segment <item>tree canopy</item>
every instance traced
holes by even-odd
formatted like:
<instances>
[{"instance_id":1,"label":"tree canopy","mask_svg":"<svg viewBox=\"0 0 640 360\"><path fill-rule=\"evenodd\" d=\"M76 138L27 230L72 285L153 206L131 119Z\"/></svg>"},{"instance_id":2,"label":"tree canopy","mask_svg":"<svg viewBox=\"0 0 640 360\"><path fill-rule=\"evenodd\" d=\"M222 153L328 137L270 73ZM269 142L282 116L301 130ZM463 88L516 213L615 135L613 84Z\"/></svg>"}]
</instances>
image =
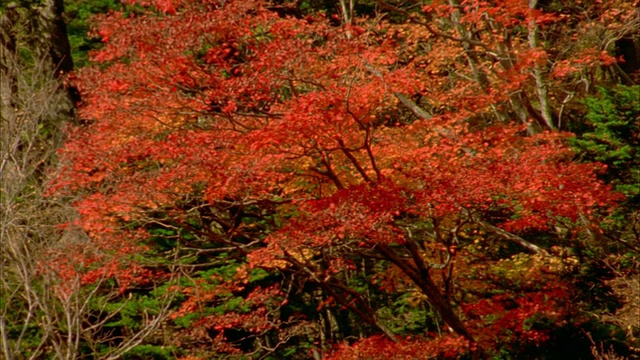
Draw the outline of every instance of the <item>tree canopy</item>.
<instances>
[{"instance_id":1,"label":"tree canopy","mask_svg":"<svg viewBox=\"0 0 640 360\"><path fill-rule=\"evenodd\" d=\"M588 313L604 314L623 306L605 282L613 272L623 277L637 272L638 210L627 199L636 195L638 115L637 87L621 87L613 94L605 89L638 77L620 68L615 42L632 36L640 24L636 4L629 1L452 1L412 2L382 1L296 2L180 0L124 1L136 11L112 11L94 16L92 33L103 45L90 53L90 63L66 79L80 91L79 124L66 128L67 140L58 152L61 166L47 189L49 197L72 203L79 216L60 227L60 231L80 231L88 237L47 249L47 269L60 280L51 289L62 298L91 293L83 326L99 323L81 351L86 356L201 359L221 357L256 358L552 358L572 354L587 357L604 350L629 355L638 327L621 328L621 321L597 322Z\"/></svg>"}]
</instances>

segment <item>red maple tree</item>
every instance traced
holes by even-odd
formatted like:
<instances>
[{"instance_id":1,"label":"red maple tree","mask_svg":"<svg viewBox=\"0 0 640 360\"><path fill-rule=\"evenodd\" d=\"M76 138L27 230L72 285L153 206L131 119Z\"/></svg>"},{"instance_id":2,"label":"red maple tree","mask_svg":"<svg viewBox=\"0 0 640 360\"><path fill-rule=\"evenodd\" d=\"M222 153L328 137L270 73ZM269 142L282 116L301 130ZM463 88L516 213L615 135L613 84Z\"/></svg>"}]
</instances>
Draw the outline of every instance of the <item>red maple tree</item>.
<instances>
[{"instance_id":1,"label":"red maple tree","mask_svg":"<svg viewBox=\"0 0 640 360\"><path fill-rule=\"evenodd\" d=\"M576 164L566 143L562 111L569 100L559 95L568 84L579 83L591 67L615 64L611 55L586 49L575 55L541 43L540 32L560 30L568 14L547 12L526 2L434 2L417 12L386 5L385 10L408 21L396 23L379 18L358 18L349 13L341 27L324 14L285 16L281 8L259 1L159 1L137 3L150 8L148 13L125 16L113 13L97 18L96 32L106 45L91 56L96 65L76 74L83 101L80 115L88 124L69 130L69 139L61 154L66 165L51 192L76 196L81 226L90 235L97 252L76 251L86 283L106 270L124 291L137 284L165 280L169 269L151 269L133 255L155 250L153 227L192 234L178 239L181 251L221 251L248 263L205 292L182 287L186 300L175 317L197 310L196 303L210 306L229 294L247 291L246 304L256 311L201 318L196 328L214 330L220 351L227 351L224 329L242 327L254 335L283 325L269 320L275 297L280 304L285 290L272 287L247 288L246 271L257 268L285 274L315 284L325 295L326 304L350 310L397 345L411 348L381 320L364 295L349 284L344 274L361 268L362 259L390 264L379 272L392 274L423 295L458 337L448 337L433 346L446 353L452 344L466 343L472 350L489 344L477 324L487 311L505 313L499 299L483 300L463 308L472 317L464 321L454 304L453 267L465 248L474 244L461 233L479 229L543 255L547 252L517 234L563 227L574 234L621 199L597 179L600 164ZM541 310L530 304L534 298L514 300L525 314L505 315L491 326L522 327L522 320L536 312L554 314L553 306ZM623 31L630 7L625 5L612 31ZM604 19L619 4L609 0L598 11ZM544 334L522 332L523 336L544 338Z\"/></svg>"}]
</instances>

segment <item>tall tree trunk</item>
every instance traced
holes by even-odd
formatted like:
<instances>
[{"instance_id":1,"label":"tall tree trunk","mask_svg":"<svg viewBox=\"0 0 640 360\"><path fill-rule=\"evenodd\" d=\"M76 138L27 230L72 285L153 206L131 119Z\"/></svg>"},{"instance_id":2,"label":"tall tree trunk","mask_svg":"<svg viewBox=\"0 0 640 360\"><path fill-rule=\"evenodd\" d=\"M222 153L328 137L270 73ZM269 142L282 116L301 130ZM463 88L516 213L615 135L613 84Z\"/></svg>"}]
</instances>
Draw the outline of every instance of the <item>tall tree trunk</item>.
<instances>
[{"instance_id":1,"label":"tall tree trunk","mask_svg":"<svg viewBox=\"0 0 640 360\"><path fill-rule=\"evenodd\" d=\"M69 40L68 38L66 24L63 19L64 7L63 0L46 0L45 4L41 11L42 16L46 19L48 30L47 34L48 38L49 55L51 58L52 64L56 70L57 74L65 74L71 72L74 67Z\"/></svg>"},{"instance_id":2,"label":"tall tree trunk","mask_svg":"<svg viewBox=\"0 0 640 360\"><path fill-rule=\"evenodd\" d=\"M13 69L15 68L14 59L14 55L17 49L16 44L16 37L14 31L16 22L18 21L19 15L16 9L17 5L8 5L0 13L0 118L4 123L4 119L12 118L15 114L13 99L13 94L17 92L16 73Z\"/></svg>"},{"instance_id":3,"label":"tall tree trunk","mask_svg":"<svg viewBox=\"0 0 640 360\"><path fill-rule=\"evenodd\" d=\"M536 63L533 68L532 72L536 82L536 89L538 97L540 114L547 128L551 130L555 130L555 125L553 120L553 116L550 104L547 85L548 87L547 81L543 78L544 70L542 64ZM528 39L531 49L535 49L538 48L538 34L539 26L532 20L529 25L530 29L529 30ZM530 9L535 10L539 1L535 0L530 0L529 5Z\"/></svg>"},{"instance_id":4,"label":"tall tree trunk","mask_svg":"<svg viewBox=\"0 0 640 360\"><path fill-rule=\"evenodd\" d=\"M12 112L17 111L15 98L21 96L18 92L19 87L16 82L19 72L30 71L33 66L46 67L38 70L51 73L60 79L73 70L74 66L71 54L71 49L63 16L64 8L63 0L46 0L39 5L26 3L20 4L15 2L9 3L0 9L0 72L3 76L0 80L1 102L0 114L4 120L12 117ZM58 115L68 120L72 119L74 107L73 101L68 89L64 88L61 81L59 91L65 99L59 102Z\"/></svg>"}]
</instances>

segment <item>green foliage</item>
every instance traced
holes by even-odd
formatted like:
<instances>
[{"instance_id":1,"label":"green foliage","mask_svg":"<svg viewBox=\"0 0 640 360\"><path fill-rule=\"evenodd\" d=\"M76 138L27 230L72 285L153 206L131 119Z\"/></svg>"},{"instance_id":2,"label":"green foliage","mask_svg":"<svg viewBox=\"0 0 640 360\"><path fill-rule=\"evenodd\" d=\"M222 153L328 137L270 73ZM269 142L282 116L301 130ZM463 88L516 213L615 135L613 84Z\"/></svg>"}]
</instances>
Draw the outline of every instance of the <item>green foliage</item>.
<instances>
[{"instance_id":1,"label":"green foliage","mask_svg":"<svg viewBox=\"0 0 640 360\"><path fill-rule=\"evenodd\" d=\"M123 359L128 360L169 360L175 358L174 349L171 347L152 345L144 344L146 345L140 345L133 348L128 353L123 356Z\"/></svg>"},{"instance_id":2,"label":"green foliage","mask_svg":"<svg viewBox=\"0 0 640 360\"><path fill-rule=\"evenodd\" d=\"M206 316L214 314L219 315L234 311L241 313L248 313L250 310L243 297L237 296L227 291L219 291L218 289L222 283L232 280L238 269L238 264L234 261L230 261L225 265L197 272L192 278L186 278L182 279L181 284L184 288L193 293L198 294L213 294L207 301L198 301L198 311L184 314L184 316L176 317L174 321L178 327L187 328L194 322ZM258 270L258 274L251 274L250 279L260 280L265 272L262 270Z\"/></svg>"},{"instance_id":3,"label":"green foliage","mask_svg":"<svg viewBox=\"0 0 640 360\"><path fill-rule=\"evenodd\" d=\"M111 302L107 304L106 308L109 312L114 313L120 311L119 319L106 324L105 327L124 327L132 330L136 330L140 328L143 316L148 315L156 315L159 311L159 297L143 295L141 296L132 296L119 302Z\"/></svg>"},{"instance_id":4,"label":"green foliage","mask_svg":"<svg viewBox=\"0 0 640 360\"><path fill-rule=\"evenodd\" d=\"M76 68L82 67L88 64L88 60L89 52L100 47L101 43L100 39L90 35L90 18L95 15L120 9L121 7L119 0L94 0L90 1L74 0L65 0L65 14L67 25L68 36L72 50L72 55Z\"/></svg>"},{"instance_id":5,"label":"green foliage","mask_svg":"<svg viewBox=\"0 0 640 360\"><path fill-rule=\"evenodd\" d=\"M430 308L426 302L426 298L416 291L404 293L398 298L393 305L393 313L395 321L392 325L392 329L397 333L402 334L408 333L419 334L424 333L425 329L429 329L432 321L437 329L438 315Z\"/></svg>"},{"instance_id":6,"label":"green foliage","mask_svg":"<svg viewBox=\"0 0 640 360\"><path fill-rule=\"evenodd\" d=\"M92 33L92 17L101 14L105 14L114 11L122 11L125 18L133 13L140 13L144 12L143 8L139 5L126 5L121 3L120 0L94 0L90 1L76 0L64 0L65 10L64 15L67 27L67 31L74 63L76 69L89 65L89 55L91 51L101 48L103 43L99 37Z\"/></svg>"},{"instance_id":7,"label":"green foliage","mask_svg":"<svg viewBox=\"0 0 640 360\"><path fill-rule=\"evenodd\" d=\"M6 345L13 348L19 348L23 349L25 357L32 356L37 353L37 349L43 338L44 332L42 328L35 323L23 324L24 320L29 317L28 311L21 302L17 299L7 302L8 295L2 294L0 297L0 309L8 309L2 314L7 326L6 330L9 340ZM36 313L35 315L42 316L42 313Z\"/></svg>"},{"instance_id":8,"label":"green foliage","mask_svg":"<svg viewBox=\"0 0 640 360\"><path fill-rule=\"evenodd\" d=\"M590 161L597 161L607 165L607 169L604 175L605 179L628 197L627 204L632 207L638 207L640 203L640 86L618 86L611 89L599 87L599 96L585 99L585 103L588 109L586 117L590 123L591 129L578 138L574 140L574 145L579 151L583 159Z\"/></svg>"}]
</instances>

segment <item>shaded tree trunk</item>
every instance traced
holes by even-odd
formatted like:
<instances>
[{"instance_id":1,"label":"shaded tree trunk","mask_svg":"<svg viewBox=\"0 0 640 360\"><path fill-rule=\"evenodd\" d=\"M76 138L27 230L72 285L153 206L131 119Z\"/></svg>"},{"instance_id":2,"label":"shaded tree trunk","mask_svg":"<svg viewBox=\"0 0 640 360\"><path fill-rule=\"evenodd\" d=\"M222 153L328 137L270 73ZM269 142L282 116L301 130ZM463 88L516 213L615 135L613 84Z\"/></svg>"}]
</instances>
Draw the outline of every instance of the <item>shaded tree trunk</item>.
<instances>
[{"instance_id":1,"label":"shaded tree trunk","mask_svg":"<svg viewBox=\"0 0 640 360\"><path fill-rule=\"evenodd\" d=\"M47 19L49 31L48 38L49 55L58 74L66 74L73 70L74 66L71 54L71 49L67 33L66 23L63 18L64 8L63 0L47 0L44 7L41 11L43 17Z\"/></svg>"},{"instance_id":2,"label":"shaded tree trunk","mask_svg":"<svg viewBox=\"0 0 640 360\"><path fill-rule=\"evenodd\" d=\"M73 70L74 66L65 23L63 17L64 7L63 0L45 0L41 5L12 2L0 8L0 72L2 76L0 80L1 108L0 114L4 120L12 117L17 108L15 99L20 97L19 88L16 82L18 71L24 71L36 65L46 67L41 70L50 72L60 79ZM61 82L58 91L64 98L59 104L57 115L67 120L73 119L74 102L71 96L70 89L64 87Z\"/></svg>"}]
</instances>

